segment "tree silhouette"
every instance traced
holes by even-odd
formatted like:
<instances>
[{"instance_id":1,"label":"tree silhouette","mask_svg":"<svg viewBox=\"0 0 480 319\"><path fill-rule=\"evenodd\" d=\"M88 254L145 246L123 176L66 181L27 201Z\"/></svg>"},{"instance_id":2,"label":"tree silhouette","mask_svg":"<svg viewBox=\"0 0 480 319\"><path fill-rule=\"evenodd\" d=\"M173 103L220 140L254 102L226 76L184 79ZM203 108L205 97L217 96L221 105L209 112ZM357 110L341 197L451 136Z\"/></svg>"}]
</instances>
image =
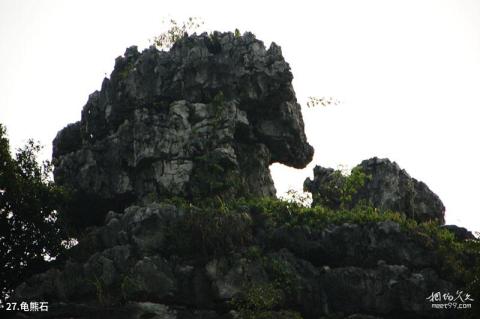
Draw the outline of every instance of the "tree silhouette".
<instances>
[{"instance_id":1,"label":"tree silhouette","mask_svg":"<svg viewBox=\"0 0 480 319\"><path fill-rule=\"evenodd\" d=\"M15 157L10 154L9 143L4 126L0 124L0 266L2 270L0 274L0 300L4 300L14 287L33 274L44 270L47 264L47 259L55 259L63 250L62 242L64 236L57 220L57 212L65 198L64 192L58 187L54 185L50 178L51 166L49 162L38 163L38 154L42 147L30 139L24 147L17 150Z\"/></svg>"}]
</instances>

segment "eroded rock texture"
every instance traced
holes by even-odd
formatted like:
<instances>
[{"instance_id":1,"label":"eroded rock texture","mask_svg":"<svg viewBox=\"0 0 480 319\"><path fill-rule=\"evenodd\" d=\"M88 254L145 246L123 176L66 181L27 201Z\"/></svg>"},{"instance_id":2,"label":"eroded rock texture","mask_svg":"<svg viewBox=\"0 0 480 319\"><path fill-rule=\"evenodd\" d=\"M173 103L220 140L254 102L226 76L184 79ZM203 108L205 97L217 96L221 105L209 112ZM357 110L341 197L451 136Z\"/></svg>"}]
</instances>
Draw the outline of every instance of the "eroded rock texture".
<instances>
[{"instance_id":1,"label":"eroded rock texture","mask_svg":"<svg viewBox=\"0 0 480 319\"><path fill-rule=\"evenodd\" d=\"M275 196L275 189L268 168L271 163L278 162L298 168L304 167L312 159L313 149L307 142L301 113L291 84L292 76L289 66L283 59L280 47L273 42L268 50L250 33L237 37L230 33L215 33L211 35L204 34L187 37L177 42L170 51L164 52L152 47L140 53L133 47L127 49L124 56L117 59L110 79L104 79L101 90L91 94L82 112L81 121L69 125L59 132L53 143L54 177L58 184L70 187L78 192L79 202L90 201L90 210L122 209L134 202L150 202L159 198L178 196L189 198L212 196L232 197L245 195L254 196Z\"/></svg>"},{"instance_id":2,"label":"eroded rock texture","mask_svg":"<svg viewBox=\"0 0 480 319\"><path fill-rule=\"evenodd\" d=\"M388 210L405 214L408 217L420 221L435 220L444 223L445 208L439 197L429 189L426 184L413 178L404 170L399 167L397 163L375 157L364 161L357 166L366 176L363 185L359 186L352 195L352 199L349 203L351 206L361 202L368 203L381 210ZM347 177L341 176L332 169L315 166L314 171L314 180L308 178L304 184L305 189L312 193L313 205L327 205L334 209L339 208L341 201L341 188Z\"/></svg>"},{"instance_id":3,"label":"eroded rock texture","mask_svg":"<svg viewBox=\"0 0 480 319\"><path fill-rule=\"evenodd\" d=\"M387 221L360 224L346 223L339 225L332 224L321 228L267 224L253 207L244 207L235 212L214 214L163 203L155 203L144 206L131 206L121 214L111 212L107 215L104 226L92 228L83 239L70 253L70 257L63 265L33 277L17 288L15 295L20 300L46 300L50 302L50 312L43 314L25 314L25 318L87 318L210 318L215 319L260 318L264 300L277 299L265 318L293 319L342 318L457 318L458 311L433 311L427 298L433 291L454 292L460 287L443 270L444 260L428 237L406 233L397 222ZM248 318L236 301L247 296L258 303L255 316ZM281 309L295 310L302 318L286 312Z\"/></svg>"},{"instance_id":4,"label":"eroded rock texture","mask_svg":"<svg viewBox=\"0 0 480 319\"><path fill-rule=\"evenodd\" d=\"M292 75L277 46L273 43L268 50L249 33L238 38L229 32L189 36L181 40L167 53L151 48L140 53L133 47L117 60L110 80L105 80L100 91L91 95L82 113L82 119L60 131L54 142L55 181L76 191L76 200L67 208L77 210L77 225L86 226L79 235L79 244L71 249L46 272L33 276L16 288L13 301L49 301L49 313L15 312L13 318L140 319L317 319L321 318L380 319L457 318L461 313L454 310L436 311L426 298L434 292L453 293L466 283L452 269L452 259L465 269L473 268L478 258L467 254L456 254L446 258L440 243L418 229L408 229L397 221L376 219L322 222L322 210L300 208L288 203L251 197L273 196L275 192L268 168L273 161L302 168L312 159L313 151L304 134L302 117L291 85ZM380 208L399 211L418 220L443 219L443 206L437 196L390 161L376 158L362 162L359 166L368 178L351 199L351 204L365 200ZM327 198L332 209L340 208L341 195L332 185L342 186L346 179L332 170L316 166L314 180L305 182L316 204ZM470 236L461 229L450 227L459 239L468 240ZM223 201L216 196L233 199L244 195L249 200ZM215 196L215 201L196 201Z\"/></svg>"}]
</instances>

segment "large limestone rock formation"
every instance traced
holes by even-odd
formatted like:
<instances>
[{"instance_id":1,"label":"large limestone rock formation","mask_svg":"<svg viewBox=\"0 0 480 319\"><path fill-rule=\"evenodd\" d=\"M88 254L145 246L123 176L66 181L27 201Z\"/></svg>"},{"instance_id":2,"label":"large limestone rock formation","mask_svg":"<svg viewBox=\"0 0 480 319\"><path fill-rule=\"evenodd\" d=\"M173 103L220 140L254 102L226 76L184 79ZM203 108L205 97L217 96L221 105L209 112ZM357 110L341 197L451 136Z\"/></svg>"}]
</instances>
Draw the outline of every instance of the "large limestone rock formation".
<instances>
[{"instance_id":1,"label":"large limestone rock formation","mask_svg":"<svg viewBox=\"0 0 480 319\"><path fill-rule=\"evenodd\" d=\"M124 56L117 59L110 79L104 79L101 90L91 94L82 112L81 121L69 125L59 132L53 143L54 176L57 183L77 190L78 206L96 213L98 218L93 221L99 223L110 208L120 210L132 203L146 202L174 196L192 199L219 195L223 197L246 196L275 196L275 190L268 166L276 161L299 169L309 163L313 155L313 148L307 143L301 112L291 83L292 77L289 66L283 59L280 48L273 42L268 50L250 33L237 37L230 33L215 33L211 35L204 34L187 37L177 42L170 51L164 52L152 47L140 53L133 47L127 49ZM88 198L88 209L83 205Z\"/></svg>"},{"instance_id":2,"label":"large limestone rock formation","mask_svg":"<svg viewBox=\"0 0 480 319\"><path fill-rule=\"evenodd\" d=\"M182 38L168 53L151 48L140 54L135 48L128 49L124 57L118 58L110 80L105 80L101 91L91 95L82 113L82 121L68 126L59 133L54 143L55 180L76 191L77 201L68 209L77 208L77 225L98 224L81 230L78 244L46 272L34 276L15 289L14 298L17 302L49 301L49 312L15 312L13 318L76 319L254 319L258 318L295 319L344 318L353 319L454 318L461 313L454 310L436 311L426 298L434 292L455 293L466 281L451 268L471 269L479 257L443 247L441 237L430 236L420 228L407 228L399 221L383 219L376 215L366 220L338 220L338 210L329 217L320 207L309 209L272 199L275 192L268 168L274 161L301 168L310 161L313 152L304 135L302 117L291 85L292 75L275 43L268 50L250 34L239 37L229 33ZM423 219L443 217L443 205L425 185L412 179L393 162L374 159L362 163L361 167L370 178L358 194L382 208L404 211L407 216ZM317 203L324 180L329 181L332 171L316 167L315 180L308 183ZM238 196L247 196L248 201L225 201ZM469 237L459 229L453 229L465 241ZM97 218L85 222L89 215ZM251 199L264 194L267 198Z\"/></svg>"},{"instance_id":3,"label":"large limestone rock formation","mask_svg":"<svg viewBox=\"0 0 480 319\"><path fill-rule=\"evenodd\" d=\"M418 221L435 220L444 223L445 207L437 195L430 190L426 184L413 178L404 170L400 168L398 164L387 159L380 159L375 157L364 161L355 168L361 170L365 175L364 183L356 189L349 204L353 206L358 203L363 202L372 205L381 210L388 210L401 213ZM346 177L340 175L332 169L315 166L314 171L314 180L308 178L304 184L306 190L312 193L313 205L326 205L332 208L339 208L341 201L341 184L345 182Z\"/></svg>"}]
</instances>

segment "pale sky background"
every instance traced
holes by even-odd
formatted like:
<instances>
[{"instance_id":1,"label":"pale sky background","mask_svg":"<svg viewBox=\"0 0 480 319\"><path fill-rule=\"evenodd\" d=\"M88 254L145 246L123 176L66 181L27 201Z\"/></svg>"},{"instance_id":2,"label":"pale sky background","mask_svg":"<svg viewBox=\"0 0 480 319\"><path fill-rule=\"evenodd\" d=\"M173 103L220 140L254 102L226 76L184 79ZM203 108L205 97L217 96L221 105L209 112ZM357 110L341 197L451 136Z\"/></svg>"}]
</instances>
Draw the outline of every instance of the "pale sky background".
<instances>
[{"instance_id":1,"label":"pale sky background","mask_svg":"<svg viewBox=\"0 0 480 319\"><path fill-rule=\"evenodd\" d=\"M272 171L279 196L290 188L301 190L304 179L311 175L315 164L336 168L340 165L353 166L372 156L387 157L395 161L413 177L423 181L442 199L447 209L446 221L480 231L480 171L477 167L480 163L479 139L480 135L480 0L407 0L253 1L85 1L0 0L0 122L6 125L12 146L19 147L31 136L46 146L44 157L50 158L52 140L61 128L80 119L80 112L90 93L99 89L103 78L112 71L115 57L123 54L127 46L138 45L141 50L151 44L147 41L162 31L161 18L170 16L181 22L191 16L199 16L205 20L204 30L232 31L236 28L253 32L268 46L272 40L282 47L283 53L292 70L297 97L302 106L307 135L315 150L314 160L304 171L273 164ZM305 101L310 95L335 97L342 102L338 106L306 108Z\"/></svg>"}]
</instances>

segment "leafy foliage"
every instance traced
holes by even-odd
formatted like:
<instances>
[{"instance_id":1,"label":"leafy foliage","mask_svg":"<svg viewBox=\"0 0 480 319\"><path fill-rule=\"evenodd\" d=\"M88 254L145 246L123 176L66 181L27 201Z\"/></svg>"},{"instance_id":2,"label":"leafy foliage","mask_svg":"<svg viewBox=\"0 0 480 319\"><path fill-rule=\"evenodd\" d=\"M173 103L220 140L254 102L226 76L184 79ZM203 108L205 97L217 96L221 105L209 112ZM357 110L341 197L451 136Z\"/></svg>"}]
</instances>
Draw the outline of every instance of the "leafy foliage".
<instances>
[{"instance_id":1,"label":"leafy foliage","mask_svg":"<svg viewBox=\"0 0 480 319\"><path fill-rule=\"evenodd\" d=\"M58 210L64 199L64 192L50 180L51 164L47 162L40 163L36 160L41 147L30 139L25 146L17 151L14 158L10 153L9 144L5 129L0 123L0 265L2 269L0 277L1 296L3 300L12 289L27 277L44 269L47 263L46 258L56 258L63 250L62 242L64 236L57 222Z\"/></svg>"},{"instance_id":2,"label":"leafy foliage","mask_svg":"<svg viewBox=\"0 0 480 319\"><path fill-rule=\"evenodd\" d=\"M281 291L274 287L273 285L267 283L265 284L251 284L244 288L243 295L234 299L232 302L233 306L239 311L239 317L243 319L268 318L268 314L271 309L278 305L282 296Z\"/></svg>"},{"instance_id":3,"label":"leafy foliage","mask_svg":"<svg viewBox=\"0 0 480 319\"><path fill-rule=\"evenodd\" d=\"M233 307L237 310L241 319L287 319L302 319L302 316L297 312L289 310L275 310L284 303L284 295L281 289L280 289L275 285L271 283L252 283L243 288L243 294L233 299L232 302Z\"/></svg>"},{"instance_id":4,"label":"leafy foliage","mask_svg":"<svg viewBox=\"0 0 480 319\"><path fill-rule=\"evenodd\" d=\"M280 199L291 204L298 205L296 206L303 207L310 207L312 203L312 194L308 192L301 192L291 189L287 191L285 195L280 197Z\"/></svg>"},{"instance_id":5,"label":"leafy foliage","mask_svg":"<svg viewBox=\"0 0 480 319\"><path fill-rule=\"evenodd\" d=\"M357 166L352 169L349 175L346 176L341 170L335 170L321 186L321 191L317 192L313 194L313 199L315 203L331 208L337 209L352 209L355 205L354 197L371 177L364 172L362 168Z\"/></svg>"},{"instance_id":6,"label":"leafy foliage","mask_svg":"<svg viewBox=\"0 0 480 319\"><path fill-rule=\"evenodd\" d=\"M263 258L263 264L273 282L275 287L284 291L287 293L291 294L295 291L300 287L296 273L294 268L285 260L276 256L267 256Z\"/></svg>"},{"instance_id":7,"label":"leafy foliage","mask_svg":"<svg viewBox=\"0 0 480 319\"><path fill-rule=\"evenodd\" d=\"M245 183L242 177L236 169L233 163L220 156L220 154L213 152L209 152L204 155L198 157L192 173L191 194L197 194L194 200L197 201L207 198L214 198L219 197L232 198L236 196L244 195L246 191Z\"/></svg>"},{"instance_id":8,"label":"leafy foliage","mask_svg":"<svg viewBox=\"0 0 480 319\"><path fill-rule=\"evenodd\" d=\"M309 96L307 100L307 107L324 106L337 105L341 103L336 99L332 97L325 97Z\"/></svg>"},{"instance_id":9,"label":"leafy foliage","mask_svg":"<svg viewBox=\"0 0 480 319\"><path fill-rule=\"evenodd\" d=\"M168 250L167 254L177 254L183 256L198 256L202 257L227 255L238 248L248 245L252 240L252 221L249 215L245 212L235 211L231 210L221 198L217 197L216 199L210 199L203 202L200 207L189 204L184 204L185 214L170 227L169 226L168 241L172 244Z\"/></svg>"},{"instance_id":10,"label":"leafy foliage","mask_svg":"<svg viewBox=\"0 0 480 319\"><path fill-rule=\"evenodd\" d=\"M173 19L169 19L169 28L164 32L154 37L153 42L159 49L164 50L168 50L176 41L180 39L186 35L190 32L197 30L200 26L204 24L203 20L197 17L189 17L187 21L180 23Z\"/></svg>"}]
</instances>

